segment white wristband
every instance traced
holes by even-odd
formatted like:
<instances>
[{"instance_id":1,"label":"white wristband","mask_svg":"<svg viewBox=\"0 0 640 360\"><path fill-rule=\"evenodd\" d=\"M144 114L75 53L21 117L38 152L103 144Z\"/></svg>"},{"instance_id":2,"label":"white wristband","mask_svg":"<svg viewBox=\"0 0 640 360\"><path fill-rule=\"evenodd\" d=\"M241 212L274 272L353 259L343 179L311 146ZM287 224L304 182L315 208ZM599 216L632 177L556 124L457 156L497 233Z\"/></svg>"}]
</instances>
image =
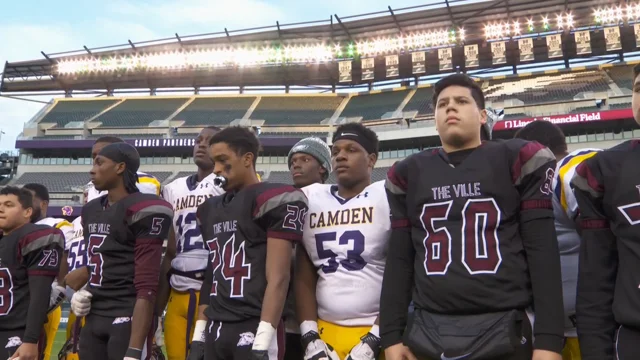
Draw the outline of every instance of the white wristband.
<instances>
[{"instance_id":1,"label":"white wristband","mask_svg":"<svg viewBox=\"0 0 640 360\"><path fill-rule=\"evenodd\" d=\"M371 328L369 332L370 333L375 336L379 338L380 338L379 331L379 326L374 324Z\"/></svg>"},{"instance_id":2,"label":"white wristband","mask_svg":"<svg viewBox=\"0 0 640 360\"><path fill-rule=\"evenodd\" d=\"M317 333L319 333L318 327L318 323L316 321L306 320L307 321L303 321L300 325L300 331L302 335L306 334L309 332L313 331Z\"/></svg>"},{"instance_id":3,"label":"white wristband","mask_svg":"<svg viewBox=\"0 0 640 360\"><path fill-rule=\"evenodd\" d=\"M276 330L269 322L261 321L257 329L252 348L254 350L260 350L258 351L268 350L271 343Z\"/></svg>"},{"instance_id":4,"label":"white wristband","mask_svg":"<svg viewBox=\"0 0 640 360\"><path fill-rule=\"evenodd\" d=\"M192 341L194 341L205 342L205 336L207 321L205 320L197 320L195 325L194 330Z\"/></svg>"}]
</instances>

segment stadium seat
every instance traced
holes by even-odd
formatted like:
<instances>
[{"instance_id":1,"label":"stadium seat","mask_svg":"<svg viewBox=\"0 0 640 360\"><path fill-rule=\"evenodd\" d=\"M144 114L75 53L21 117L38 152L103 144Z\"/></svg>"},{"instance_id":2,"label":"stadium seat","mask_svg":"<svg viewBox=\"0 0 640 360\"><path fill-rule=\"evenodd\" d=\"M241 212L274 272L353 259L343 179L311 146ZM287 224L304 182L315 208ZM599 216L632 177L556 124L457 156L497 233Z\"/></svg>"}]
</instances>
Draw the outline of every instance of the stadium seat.
<instances>
[{"instance_id":1,"label":"stadium seat","mask_svg":"<svg viewBox=\"0 0 640 360\"><path fill-rule=\"evenodd\" d=\"M403 90L401 91L387 91L379 93L375 93L368 95L357 95L351 97L345 108L339 116L342 117L358 117L362 116L364 120L378 120L386 113L396 111L399 106L408 94L408 90Z\"/></svg>"},{"instance_id":2,"label":"stadium seat","mask_svg":"<svg viewBox=\"0 0 640 360\"><path fill-rule=\"evenodd\" d=\"M188 98L155 98L136 99L127 99L114 108L98 117L95 121L102 122L102 127L145 127L155 120L165 120L174 112L188 100Z\"/></svg>"},{"instance_id":3,"label":"stadium seat","mask_svg":"<svg viewBox=\"0 0 640 360\"><path fill-rule=\"evenodd\" d=\"M252 119L265 120L267 125L300 124L318 124L323 120L332 116L344 98L339 96L287 96L273 97L263 96L251 116Z\"/></svg>"},{"instance_id":4,"label":"stadium seat","mask_svg":"<svg viewBox=\"0 0 640 360\"><path fill-rule=\"evenodd\" d=\"M29 183L39 183L46 186L51 193L74 193L81 192L90 179L89 173L85 171L86 172L34 172L22 174L13 185L23 185Z\"/></svg>"},{"instance_id":5,"label":"stadium seat","mask_svg":"<svg viewBox=\"0 0 640 360\"><path fill-rule=\"evenodd\" d=\"M185 122L182 126L192 126L227 125L235 119L242 119L255 100L255 97L215 97L213 98L197 98L174 117L173 120L181 120Z\"/></svg>"},{"instance_id":6,"label":"stadium seat","mask_svg":"<svg viewBox=\"0 0 640 360\"><path fill-rule=\"evenodd\" d=\"M418 111L418 116L426 115L434 113L434 109L432 104L432 100L434 92L433 87L428 87L424 88L418 88L412 97L409 101L405 106L403 110L405 112Z\"/></svg>"},{"instance_id":7,"label":"stadium seat","mask_svg":"<svg viewBox=\"0 0 640 360\"><path fill-rule=\"evenodd\" d=\"M146 172L147 174L155 176L161 184L165 182L172 174L171 170L167 172Z\"/></svg>"},{"instance_id":8,"label":"stadium seat","mask_svg":"<svg viewBox=\"0 0 640 360\"><path fill-rule=\"evenodd\" d=\"M609 109L613 110L614 109L624 109L631 108L631 103L620 103L618 104L611 104L609 105Z\"/></svg>"},{"instance_id":9,"label":"stadium seat","mask_svg":"<svg viewBox=\"0 0 640 360\"><path fill-rule=\"evenodd\" d=\"M629 66L613 66L615 67L606 68L605 70L609 76L615 83L619 88L624 89L632 90L633 86L633 67Z\"/></svg>"},{"instance_id":10,"label":"stadium seat","mask_svg":"<svg viewBox=\"0 0 640 360\"><path fill-rule=\"evenodd\" d=\"M497 102L512 99L522 100L525 104L544 103L573 100L576 95L583 92L606 92L611 90L602 72L598 70L591 70L591 71L567 73L530 77L515 78L511 77L506 79L496 80L491 80L483 86L483 90L488 101Z\"/></svg>"},{"instance_id":11,"label":"stadium seat","mask_svg":"<svg viewBox=\"0 0 640 360\"><path fill-rule=\"evenodd\" d=\"M74 122L85 121L98 114L119 101L114 99L105 99L103 100L62 100L57 102L54 106L42 119L39 123L56 123L55 127L61 128L70 122Z\"/></svg>"}]
</instances>

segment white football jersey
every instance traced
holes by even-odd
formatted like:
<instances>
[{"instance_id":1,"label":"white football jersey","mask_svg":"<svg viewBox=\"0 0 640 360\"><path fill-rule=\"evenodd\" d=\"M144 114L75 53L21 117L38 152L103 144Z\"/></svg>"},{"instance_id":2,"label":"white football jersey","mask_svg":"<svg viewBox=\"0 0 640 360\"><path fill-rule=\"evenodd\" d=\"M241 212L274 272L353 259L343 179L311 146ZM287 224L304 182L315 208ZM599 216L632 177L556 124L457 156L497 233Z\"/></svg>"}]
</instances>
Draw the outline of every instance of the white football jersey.
<instances>
[{"instance_id":1,"label":"white football jersey","mask_svg":"<svg viewBox=\"0 0 640 360\"><path fill-rule=\"evenodd\" d=\"M303 237L303 244L311 260L317 269L318 279L316 291L319 319L343 326L372 326L378 314L381 288L391 230L390 217L390 209L385 192L384 181L380 181L370 185L358 195L348 200L340 198L335 185L313 184L302 189L308 199L308 211L305 218Z\"/></svg>"},{"instance_id":2,"label":"white football jersey","mask_svg":"<svg viewBox=\"0 0 640 360\"><path fill-rule=\"evenodd\" d=\"M205 248L201 233L197 223L196 215L197 207L204 202L207 198L223 194L224 190L213 184L214 175L210 175L198 183L196 175L176 179L164 187L162 195L165 200L172 204L174 212L173 226L176 243L176 256L172 261L171 267L182 272L203 270L207 267L209 252ZM199 290L201 286L201 281L178 275L173 275L170 279L170 286L179 291L186 291L190 289Z\"/></svg>"},{"instance_id":3,"label":"white football jersey","mask_svg":"<svg viewBox=\"0 0 640 360\"><path fill-rule=\"evenodd\" d=\"M69 272L74 270L78 268L86 266L86 244L84 240L82 220L81 217L77 217L72 223L73 227L73 236L71 239L67 239L65 247L65 251L67 251L67 260L69 267Z\"/></svg>"},{"instance_id":4,"label":"white football jersey","mask_svg":"<svg viewBox=\"0 0 640 360\"><path fill-rule=\"evenodd\" d=\"M46 217L36 222L36 224L43 225L47 225L59 229L63 232L65 239L65 250L66 252L70 243L74 237L74 225L66 220L58 218Z\"/></svg>"},{"instance_id":5,"label":"white football jersey","mask_svg":"<svg viewBox=\"0 0 640 360\"><path fill-rule=\"evenodd\" d=\"M148 194L154 194L159 196L161 193L161 185L159 181L153 176L142 172L137 172L138 178L137 186L140 192ZM96 190L92 182L90 182L86 185L86 189L85 201L88 202L107 193L105 191L100 191Z\"/></svg>"}]
</instances>

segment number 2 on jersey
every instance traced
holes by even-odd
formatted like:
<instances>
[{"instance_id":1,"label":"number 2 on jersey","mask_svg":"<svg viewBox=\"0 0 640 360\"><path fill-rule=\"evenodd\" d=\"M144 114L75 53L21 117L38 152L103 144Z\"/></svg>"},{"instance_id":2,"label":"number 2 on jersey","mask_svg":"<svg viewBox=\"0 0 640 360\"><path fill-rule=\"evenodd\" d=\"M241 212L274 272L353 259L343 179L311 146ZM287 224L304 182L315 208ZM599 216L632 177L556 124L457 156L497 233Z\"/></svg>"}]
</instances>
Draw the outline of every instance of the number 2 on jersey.
<instances>
[{"instance_id":1,"label":"number 2 on jersey","mask_svg":"<svg viewBox=\"0 0 640 360\"><path fill-rule=\"evenodd\" d=\"M325 274L336 272L341 264L347 271L354 271L361 270L366 266L366 262L362 256L365 249L365 237L360 231L356 230L346 231L338 238L338 244L342 246L347 245L352 245L352 249L346 251L346 258L337 260L338 256L335 252L325 247L327 243L335 242L337 238L337 232L320 233L315 235L317 255L321 259L327 259L327 262L321 266L322 270Z\"/></svg>"},{"instance_id":2,"label":"number 2 on jersey","mask_svg":"<svg viewBox=\"0 0 640 360\"><path fill-rule=\"evenodd\" d=\"M204 245L201 236L200 228L197 225L197 216L195 212L190 212L185 215L181 215L176 219L175 226L181 239L177 239L177 247L176 249L177 253L187 252L196 249L204 249Z\"/></svg>"},{"instance_id":3,"label":"number 2 on jersey","mask_svg":"<svg viewBox=\"0 0 640 360\"><path fill-rule=\"evenodd\" d=\"M217 296L217 288L218 282L216 279L216 273L221 266L220 273L223 279L230 282L230 287L229 296L232 298L239 298L243 297L244 284L245 280L250 279L251 275L251 264L246 262L245 249L245 241L241 242L236 252L235 239L235 233L224 245L221 252L219 242L217 238L207 241L209 249L213 272L214 273L210 296Z\"/></svg>"},{"instance_id":4,"label":"number 2 on jersey","mask_svg":"<svg viewBox=\"0 0 640 360\"><path fill-rule=\"evenodd\" d=\"M499 247L499 240L497 234L497 230L500 224L500 211L494 199L468 199L462 210L462 229L447 228L446 223L450 217L450 212L453 202L449 201L424 205L421 220L426 235L423 241L425 249L424 267L427 275L445 275L452 262L452 239L451 232L461 231L462 252L461 261L470 275L483 274L495 274L498 270L502 260Z\"/></svg>"}]
</instances>

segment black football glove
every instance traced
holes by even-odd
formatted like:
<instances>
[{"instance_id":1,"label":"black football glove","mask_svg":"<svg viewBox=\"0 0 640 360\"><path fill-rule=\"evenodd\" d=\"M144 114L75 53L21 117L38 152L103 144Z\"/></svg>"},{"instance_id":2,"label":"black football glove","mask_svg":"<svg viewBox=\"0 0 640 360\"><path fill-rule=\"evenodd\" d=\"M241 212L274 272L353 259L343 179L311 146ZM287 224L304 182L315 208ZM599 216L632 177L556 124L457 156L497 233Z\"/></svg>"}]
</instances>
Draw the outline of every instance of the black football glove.
<instances>
[{"instance_id":1,"label":"black football glove","mask_svg":"<svg viewBox=\"0 0 640 360\"><path fill-rule=\"evenodd\" d=\"M192 341L190 347L190 348L189 354L187 360L204 360L205 346L204 342L200 341Z\"/></svg>"},{"instance_id":2,"label":"black football glove","mask_svg":"<svg viewBox=\"0 0 640 360\"><path fill-rule=\"evenodd\" d=\"M310 331L301 336L303 337L301 339L302 346L305 352L304 356L304 360L340 360L339 356L332 347L321 340L318 333L314 331Z\"/></svg>"},{"instance_id":3,"label":"black football glove","mask_svg":"<svg viewBox=\"0 0 640 360\"><path fill-rule=\"evenodd\" d=\"M255 349L251 351L249 356L249 360L269 360L268 351L266 350L255 350Z\"/></svg>"},{"instance_id":4,"label":"black football glove","mask_svg":"<svg viewBox=\"0 0 640 360\"><path fill-rule=\"evenodd\" d=\"M366 333L361 339L360 343L353 347L348 355L345 360L372 360L377 359L379 355L381 350L380 343L380 338L372 333Z\"/></svg>"}]
</instances>

